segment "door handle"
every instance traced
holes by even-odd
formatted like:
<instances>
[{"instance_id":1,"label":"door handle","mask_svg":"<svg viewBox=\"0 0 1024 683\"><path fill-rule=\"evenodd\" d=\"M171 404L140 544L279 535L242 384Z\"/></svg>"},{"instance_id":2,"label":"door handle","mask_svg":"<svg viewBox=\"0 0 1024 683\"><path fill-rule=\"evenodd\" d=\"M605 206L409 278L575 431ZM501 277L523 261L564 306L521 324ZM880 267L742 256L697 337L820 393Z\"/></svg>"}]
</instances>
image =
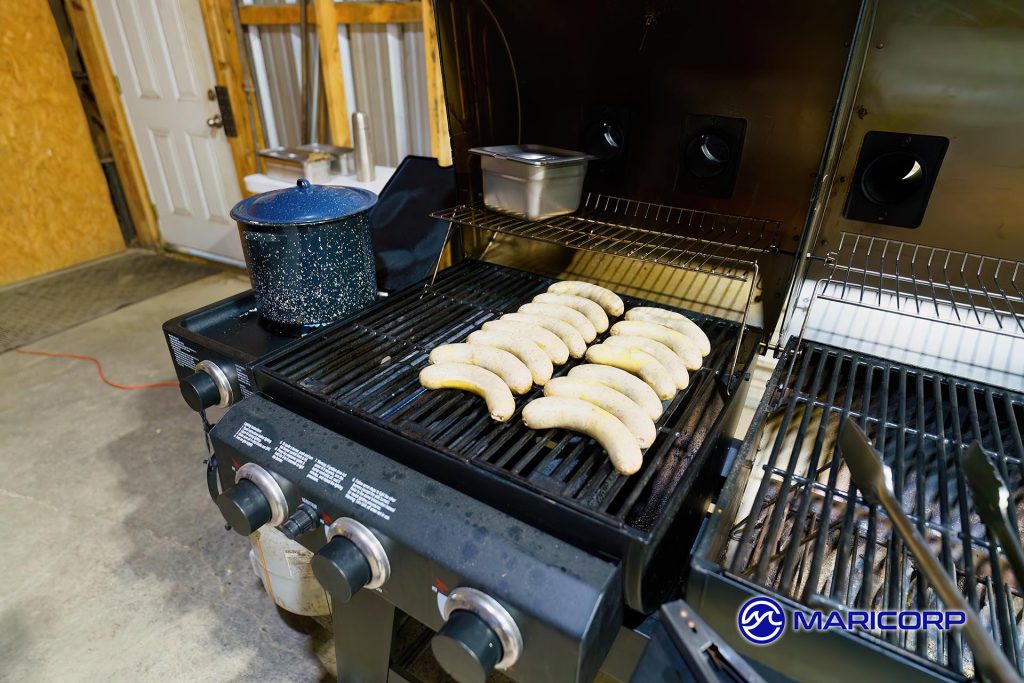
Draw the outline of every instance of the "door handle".
<instances>
[{"instance_id":1,"label":"door handle","mask_svg":"<svg viewBox=\"0 0 1024 683\"><path fill-rule=\"evenodd\" d=\"M206 120L207 125L212 128L221 128L224 126L224 122L220 114L216 114Z\"/></svg>"}]
</instances>

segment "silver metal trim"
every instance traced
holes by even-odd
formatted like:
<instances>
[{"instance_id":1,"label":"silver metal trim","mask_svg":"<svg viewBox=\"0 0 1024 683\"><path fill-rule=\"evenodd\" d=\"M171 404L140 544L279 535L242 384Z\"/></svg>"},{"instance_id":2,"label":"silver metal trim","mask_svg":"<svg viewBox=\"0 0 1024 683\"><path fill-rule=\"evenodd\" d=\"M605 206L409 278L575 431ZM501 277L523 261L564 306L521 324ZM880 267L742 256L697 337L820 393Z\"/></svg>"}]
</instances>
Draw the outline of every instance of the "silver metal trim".
<instances>
[{"instance_id":1,"label":"silver metal trim","mask_svg":"<svg viewBox=\"0 0 1024 683\"><path fill-rule=\"evenodd\" d=\"M195 370L206 372L213 380L219 392L220 400L216 407L226 407L233 403L234 399L233 391L231 385L230 380L222 368L214 362L209 360L203 360L195 365Z\"/></svg>"},{"instance_id":2,"label":"silver metal trim","mask_svg":"<svg viewBox=\"0 0 1024 683\"><path fill-rule=\"evenodd\" d=\"M504 670L510 668L518 659L523 649L523 641L521 633L513 618L505 608L492 597L481 591L468 587L458 587L451 591L444 606L443 615L446 621L455 610L467 610L477 615L489 625L498 637L503 649L503 658L495 665L495 669Z\"/></svg>"},{"instance_id":3,"label":"silver metal trim","mask_svg":"<svg viewBox=\"0 0 1024 683\"><path fill-rule=\"evenodd\" d=\"M243 465L237 470L235 478L236 483L243 479L248 479L256 485L268 500L272 511L272 517L269 524L276 527L283 523L288 518L288 505L284 494L277 480L267 471L257 464L251 462Z\"/></svg>"},{"instance_id":4,"label":"silver metal trim","mask_svg":"<svg viewBox=\"0 0 1024 683\"><path fill-rule=\"evenodd\" d=\"M341 536L352 542L363 554L366 558L371 570L372 577L365 587L374 590L382 587L390 577L391 568L389 559L382 544L371 530L359 522L351 518L344 517L336 520L327 528L326 537L328 542L336 536Z\"/></svg>"}]
</instances>

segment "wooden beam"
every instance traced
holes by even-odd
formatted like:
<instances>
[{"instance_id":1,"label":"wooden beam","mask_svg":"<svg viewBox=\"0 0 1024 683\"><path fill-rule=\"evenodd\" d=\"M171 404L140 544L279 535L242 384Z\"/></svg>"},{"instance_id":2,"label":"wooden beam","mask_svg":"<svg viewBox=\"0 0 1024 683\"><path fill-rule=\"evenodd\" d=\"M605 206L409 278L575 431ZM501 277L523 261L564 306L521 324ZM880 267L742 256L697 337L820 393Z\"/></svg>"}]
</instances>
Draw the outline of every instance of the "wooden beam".
<instances>
[{"instance_id":1,"label":"wooden beam","mask_svg":"<svg viewBox=\"0 0 1024 683\"><path fill-rule=\"evenodd\" d=\"M92 0L65 0L65 9L79 44L79 48L111 147L112 154L140 246L159 249L162 244L158 223L121 98L117 81L112 71Z\"/></svg>"},{"instance_id":2,"label":"wooden beam","mask_svg":"<svg viewBox=\"0 0 1024 683\"><path fill-rule=\"evenodd\" d=\"M428 108L428 124L430 133L431 153L438 161L441 166L452 166L452 159L450 139L437 36L432 0L421 0L421 15L425 53L427 102Z\"/></svg>"},{"instance_id":3,"label":"wooden beam","mask_svg":"<svg viewBox=\"0 0 1024 683\"><path fill-rule=\"evenodd\" d=\"M226 87L237 129L237 136L228 138L231 149L241 194L246 195L244 180L247 175L259 172L255 159L254 132L256 141L262 139L258 115L251 117L248 97L244 87L244 77L238 39L232 13L231 0L199 0L217 84ZM252 111L257 111L254 104Z\"/></svg>"},{"instance_id":4,"label":"wooden beam","mask_svg":"<svg viewBox=\"0 0 1024 683\"><path fill-rule=\"evenodd\" d=\"M315 19L320 48L321 65L332 144L343 147L351 147L351 140L337 27L333 0L313 0Z\"/></svg>"},{"instance_id":5,"label":"wooden beam","mask_svg":"<svg viewBox=\"0 0 1024 683\"><path fill-rule=\"evenodd\" d=\"M334 4L335 22L340 24L417 23L421 20L420 2L347 2ZM259 6L239 6L239 22L244 25L288 25L300 23L300 9L295 5L263 5ZM313 22L315 12L311 7L308 13L308 20Z\"/></svg>"}]
</instances>

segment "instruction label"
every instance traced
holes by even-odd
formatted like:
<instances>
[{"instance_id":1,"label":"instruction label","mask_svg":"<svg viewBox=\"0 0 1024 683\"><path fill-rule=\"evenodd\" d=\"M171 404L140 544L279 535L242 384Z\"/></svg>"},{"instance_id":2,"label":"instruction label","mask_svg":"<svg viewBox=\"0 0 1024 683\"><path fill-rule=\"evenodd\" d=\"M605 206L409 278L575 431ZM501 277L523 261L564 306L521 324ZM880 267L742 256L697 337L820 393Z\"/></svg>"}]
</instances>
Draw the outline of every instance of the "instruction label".
<instances>
[{"instance_id":1,"label":"instruction label","mask_svg":"<svg viewBox=\"0 0 1024 683\"><path fill-rule=\"evenodd\" d=\"M314 457L298 449L286 442L282 440L273 453L272 457L273 461L291 464L300 470L304 470L307 462Z\"/></svg>"},{"instance_id":2,"label":"instruction label","mask_svg":"<svg viewBox=\"0 0 1024 683\"><path fill-rule=\"evenodd\" d=\"M345 496L346 499L386 520L390 520L391 515L396 511L394 505L396 498L355 478Z\"/></svg>"},{"instance_id":3,"label":"instruction label","mask_svg":"<svg viewBox=\"0 0 1024 683\"><path fill-rule=\"evenodd\" d=\"M306 478L316 482L322 482L340 491L344 488L343 483L347 476L346 473L330 465L319 459L315 459L314 463Z\"/></svg>"},{"instance_id":4,"label":"instruction label","mask_svg":"<svg viewBox=\"0 0 1024 683\"><path fill-rule=\"evenodd\" d=\"M243 398L246 398L252 394L252 383L245 367L239 364L235 364L235 369L241 394Z\"/></svg>"},{"instance_id":5,"label":"instruction label","mask_svg":"<svg viewBox=\"0 0 1024 683\"><path fill-rule=\"evenodd\" d=\"M307 578L313 576L311 564L312 553L304 548L300 549L285 549L285 558L288 568L290 576L294 578Z\"/></svg>"},{"instance_id":6,"label":"instruction label","mask_svg":"<svg viewBox=\"0 0 1024 683\"><path fill-rule=\"evenodd\" d=\"M234 438L239 441L248 446L254 446L269 452L271 449L270 445L272 441L270 438L263 435L262 430L246 421L235 433Z\"/></svg>"},{"instance_id":7,"label":"instruction label","mask_svg":"<svg viewBox=\"0 0 1024 683\"><path fill-rule=\"evenodd\" d=\"M175 363L180 366L188 370L193 370L198 362L197 351L193 348L188 346L179 338L173 335L168 335L169 344Z\"/></svg>"}]
</instances>

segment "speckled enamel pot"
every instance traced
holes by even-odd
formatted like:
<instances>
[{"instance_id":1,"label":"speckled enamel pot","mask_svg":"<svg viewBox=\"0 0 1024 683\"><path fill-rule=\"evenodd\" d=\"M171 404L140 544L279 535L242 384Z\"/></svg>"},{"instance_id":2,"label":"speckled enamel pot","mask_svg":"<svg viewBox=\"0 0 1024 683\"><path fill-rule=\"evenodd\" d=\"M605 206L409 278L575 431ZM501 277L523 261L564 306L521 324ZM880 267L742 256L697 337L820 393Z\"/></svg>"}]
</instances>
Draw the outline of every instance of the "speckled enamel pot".
<instances>
[{"instance_id":1,"label":"speckled enamel pot","mask_svg":"<svg viewBox=\"0 0 1024 683\"><path fill-rule=\"evenodd\" d=\"M238 224L245 257L259 312L263 318L281 331L300 332L307 328L325 325L373 303L377 293L376 273L370 233L369 212L378 199L374 193L356 188L313 185L301 178L296 187L264 193L244 199L232 209L231 216Z\"/></svg>"}]
</instances>

